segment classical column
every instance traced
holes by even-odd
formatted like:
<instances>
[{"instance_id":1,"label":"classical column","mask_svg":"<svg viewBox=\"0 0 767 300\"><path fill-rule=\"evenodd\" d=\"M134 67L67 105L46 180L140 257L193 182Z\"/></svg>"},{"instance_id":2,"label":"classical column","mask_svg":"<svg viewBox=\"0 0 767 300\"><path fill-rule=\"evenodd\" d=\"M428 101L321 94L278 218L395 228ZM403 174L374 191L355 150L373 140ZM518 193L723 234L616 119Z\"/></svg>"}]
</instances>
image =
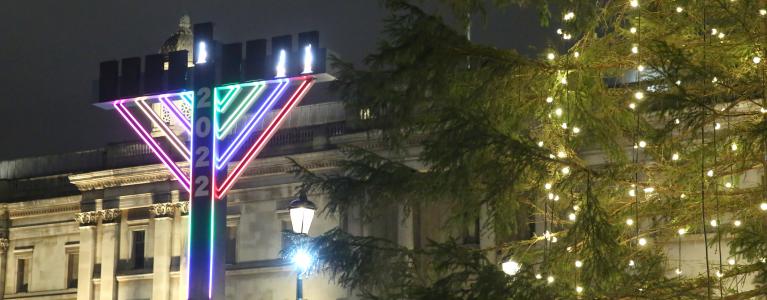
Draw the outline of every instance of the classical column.
<instances>
[{"instance_id":1,"label":"classical column","mask_svg":"<svg viewBox=\"0 0 767 300\"><path fill-rule=\"evenodd\" d=\"M175 204L169 203L153 204L150 210L154 218L154 242L153 265L152 299L169 299L170 286L170 267L172 254L171 249L172 225Z\"/></svg>"},{"instance_id":2,"label":"classical column","mask_svg":"<svg viewBox=\"0 0 767 300\"><path fill-rule=\"evenodd\" d=\"M0 300L4 299L5 289L5 282L7 266L7 252L9 245L9 240L6 238L0 238L0 257L1 261L0 262Z\"/></svg>"},{"instance_id":3,"label":"classical column","mask_svg":"<svg viewBox=\"0 0 767 300\"><path fill-rule=\"evenodd\" d=\"M480 249L485 249L492 248L496 247L495 232L494 225L493 227L492 222L486 222L490 217L490 213L489 208L487 204L483 204L480 209L480 221L481 227L478 233L480 237ZM495 262L496 258L496 252L488 252L487 258L492 262Z\"/></svg>"},{"instance_id":4,"label":"classical column","mask_svg":"<svg viewBox=\"0 0 767 300\"><path fill-rule=\"evenodd\" d=\"M398 210L398 241L399 245L410 249L414 249L414 238L413 215L412 211L408 213L403 205L399 205Z\"/></svg>"},{"instance_id":5,"label":"classical column","mask_svg":"<svg viewBox=\"0 0 767 300\"><path fill-rule=\"evenodd\" d=\"M102 218L102 232L101 275L101 285L99 294L101 300L109 300L116 299L116 266L118 257L119 233L118 229L120 212L118 208L99 211Z\"/></svg>"},{"instance_id":6,"label":"classical column","mask_svg":"<svg viewBox=\"0 0 767 300\"><path fill-rule=\"evenodd\" d=\"M188 291L188 241L189 205L188 201L176 203L179 216L179 225L177 228L179 233L181 248L180 258L179 277L178 291L179 299L187 299Z\"/></svg>"},{"instance_id":7,"label":"classical column","mask_svg":"<svg viewBox=\"0 0 767 300\"><path fill-rule=\"evenodd\" d=\"M92 300L94 292L92 281L96 255L96 225L98 217L97 212L83 212L75 215L75 219L78 223L80 236L79 241L78 283L77 290L77 300Z\"/></svg>"}]
</instances>

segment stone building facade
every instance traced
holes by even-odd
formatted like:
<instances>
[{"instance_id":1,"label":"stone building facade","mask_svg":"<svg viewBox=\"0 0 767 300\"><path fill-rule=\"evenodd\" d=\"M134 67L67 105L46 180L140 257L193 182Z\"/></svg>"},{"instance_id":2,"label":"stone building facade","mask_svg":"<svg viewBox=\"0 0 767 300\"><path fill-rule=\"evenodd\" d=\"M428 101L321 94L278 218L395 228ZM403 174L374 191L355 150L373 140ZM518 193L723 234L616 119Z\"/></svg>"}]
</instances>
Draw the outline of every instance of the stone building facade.
<instances>
[{"instance_id":1,"label":"stone building facade","mask_svg":"<svg viewBox=\"0 0 767 300\"><path fill-rule=\"evenodd\" d=\"M0 215L3 237L0 241L0 295L6 299L185 299L187 230L188 222L188 195L143 144L121 144L84 152L0 162ZM307 101L315 103L298 107L273 139L260 159L255 160L228 196L227 239L227 299L291 299L295 297L295 273L291 265L279 258L281 249L291 246L282 233L291 227L286 204L295 197L298 181L290 172L294 166L287 156L317 171L332 170L340 154L337 147L351 143L368 143L366 134L350 132L345 122L345 111L339 102L323 102L321 90ZM304 290L309 299L346 299L351 293L335 286L320 275L304 280ZM309 234L315 235L342 224L354 232L357 223L354 219L340 221L331 217L317 216ZM308 195L321 207L323 195Z\"/></svg>"}]
</instances>

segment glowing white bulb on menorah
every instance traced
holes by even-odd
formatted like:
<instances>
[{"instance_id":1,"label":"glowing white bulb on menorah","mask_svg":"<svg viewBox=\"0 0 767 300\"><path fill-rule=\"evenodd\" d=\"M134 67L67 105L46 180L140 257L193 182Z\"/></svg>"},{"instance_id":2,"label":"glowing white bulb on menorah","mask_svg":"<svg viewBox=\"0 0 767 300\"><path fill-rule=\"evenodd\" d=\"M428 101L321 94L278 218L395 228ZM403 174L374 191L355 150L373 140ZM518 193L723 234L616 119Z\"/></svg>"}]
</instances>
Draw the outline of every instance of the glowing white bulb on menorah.
<instances>
[{"instance_id":1,"label":"glowing white bulb on menorah","mask_svg":"<svg viewBox=\"0 0 767 300\"><path fill-rule=\"evenodd\" d=\"M287 76L286 75L286 67L287 59L285 50L280 50L276 67L275 68L275 78L279 78Z\"/></svg>"},{"instance_id":2,"label":"glowing white bulb on menorah","mask_svg":"<svg viewBox=\"0 0 767 300\"><path fill-rule=\"evenodd\" d=\"M207 50L207 46L205 42L200 42L198 48L199 53L197 59L196 64L203 64L207 62L208 53Z\"/></svg>"},{"instance_id":3,"label":"glowing white bulb on menorah","mask_svg":"<svg viewBox=\"0 0 767 300\"><path fill-rule=\"evenodd\" d=\"M303 61L304 65L302 74L306 74L313 73L312 67L314 58L313 59L313 54L311 48L311 44L307 44L304 49L304 54Z\"/></svg>"}]
</instances>

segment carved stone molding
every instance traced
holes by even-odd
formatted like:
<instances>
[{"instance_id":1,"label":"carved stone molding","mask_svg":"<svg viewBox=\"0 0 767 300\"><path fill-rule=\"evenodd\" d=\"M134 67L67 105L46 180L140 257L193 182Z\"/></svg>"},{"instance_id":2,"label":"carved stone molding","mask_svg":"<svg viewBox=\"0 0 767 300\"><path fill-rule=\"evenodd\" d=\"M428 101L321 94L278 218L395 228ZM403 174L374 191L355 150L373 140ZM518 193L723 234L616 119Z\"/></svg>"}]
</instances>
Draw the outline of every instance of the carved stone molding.
<instances>
[{"instance_id":1,"label":"carved stone molding","mask_svg":"<svg viewBox=\"0 0 767 300\"><path fill-rule=\"evenodd\" d=\"M88 212L83 212L75 214L74 219L78 222L80 226L83 226L96 225L98 221L99 215L99 213L95 211L92 211Z\"/></svg>"},{"instance_id":2,"label":"carved stone molding","mask_svg":"<svg viewBox=\"0 0 767 300\"><path fill-rule=\"evenodd\" d=\"M118 221L121 213L120 209L105 209L107 210L102 210L98 211L100 218L101 216L102 223L110 223Z\"/></svg>"},{"instance_id":3,"label":"carved stone molding","mask_svg":"<svg viewBox=\"0 0 767 300\"><path fill-rule=\"evenodd\" d=\"M176 202L175 204L177 208L182 215L185 215L189 213L189 202L187 201Z\"/></svg>"},{"instance_id":4,"label":"carved stone molding","mask_svg":"<svg viewBox=\"0 0 767 300\"><path fill-rule=\"evenodd\" d=\"M177 205L174 203L162 203L158 204L155 204L151 205L149 210L154 217L173 217Z\"/></svg>"},{"instance_id":5,"label":"carved stone molding","mask_svg":"<svg viewBox=\"0 0 767 300\"><path fill-rule=\"evenodd\" d=\"M10 218L17 218L42 215L49 214L64 213L69 212L74 212L80 209L80 203L75 203L73 204L58 205L52 206L30 207L17 208L9 211Z\"/></svg>"},{"instance_id":6,"label":"carved stone molding","mask_svg":"<svg viewBox=\"0 0 767 300\"><path fill-rule=\"evenodd\" d=\"M5 252L8 250L9 246L9 239L5 238L0 238L0 252Z\"/></svg>"}]
</instances>

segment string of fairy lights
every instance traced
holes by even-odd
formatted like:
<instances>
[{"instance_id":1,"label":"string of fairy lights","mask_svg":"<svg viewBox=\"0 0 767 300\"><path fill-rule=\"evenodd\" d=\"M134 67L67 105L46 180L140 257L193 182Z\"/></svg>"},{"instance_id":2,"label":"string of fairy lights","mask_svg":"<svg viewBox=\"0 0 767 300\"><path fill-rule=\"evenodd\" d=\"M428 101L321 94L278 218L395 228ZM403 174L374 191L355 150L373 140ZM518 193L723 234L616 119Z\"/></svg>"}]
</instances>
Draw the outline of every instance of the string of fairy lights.
<instances>
[{"instance_id":1,"label":"string of fairy lights","mask_svg":"<svg viewBox=\"0 0 767 300\"><path fill-rule=\"evenodd\" d=\"M724 114L725 128L719 122L717 113L709 114L701 104L702 121L712 116L713 130L707 130L706 124L700 127L700 212L702 223L701 229L704 245L708 300L712 297L711 264L709 254L709 227L716 232L716 252L718 263L714 274L718 280L719 296L726 297L724 286L725 264L722 243L723 235L720 196L729 194L736 186L735 165L729 162L729 174L719 177L716 169L718 164L734 157L739 148L737 139L730 136L733 126L730 113ZM624 220L631 236L629 244L634 250L633 255L637 255L642 248L650 243L649 234L658 234L650 230L644 236L640 210L642 201L650 201L655 190L651 185L652 179L641 171L644 164L643 150L650 145L642 139L641 114L638 110L638 103L644 99L643 74L646 70L642 54L642 11L639 0L628 0L628 8L632 11L626 15L636 20L628 29L631 42L630 54L634 57L636 79L628 106L634 118L632 137L631 160L634 170L628 194L631 199L631 214ZM551 252L557 240L555 229L559 223L553 203L559 201L560 197L556 192L556 181L570 174L572 170L565 161L570 151L565 145L544 145L544 141L539 141L538 146L553 150L549 157L561 164L550 174L555 179L544 184L542 240L543 244L543 262L535 278L551 284L555 282L555 276L549 268ZM571 102L579 99L577 87L573 86L575 99L570 99L569 75L573 66L570 61L571 57L577 60L581 54L574 50L569 56L562 58L565 68L556 72L556 80L551 86L551 94L544 99L550 108L549 116L554 126L563 129L563 141L580 133L581 129L573 124ZM713 37L724 41L726 33L716 28L709 28L708 3L704 0L700 2L702 15L703 41L702 49L704 74L712 74L707 60ZM575 293L579 295L586 291L580 282L580 271L586 263L578 256L578 235L573 229L572 244L565 249L572 254ZM760 110L763 122L767 122L767 73L761 63L761 50L757 50L750 60L754 65L758 65L762 87L762 101ZM683 272L683 241L689 230L687 225L676 224L675 232L677 249L675 274L681 279ZM721 82L715 75L703 85L704 93L709 94ZM672 149L669 158L672 166L678 166L682 156L680 151ZM572 211L568 211L567 219L574 224L579 210L578 203L573 202ZM714 203L713 218L709 218L706 196L713 197ZM565 41L572 40L572 34L562 29L557 29L557 34ZM576 19L576 14L570 10L563 14L564 23ZM670 198L682 203L689 198L684 192ZM732 227L741 227L744 223L736 216L730 219ZM685 7L672 5L670 9L680 15L686 13ZM737 259L728 255L726 264L737 269ZM558 59L556 52L548 52L545 57L552 62ZM634 268L639 262L637 256L629 259L628 266ZM767 211L767 201L759 203L759 210ZM767 17L767 9L758 9L758 16ZM729 153L719 159L720 146ZM682 136L681 130L674 127L671 134ZM678 79L673 84L678 87L682 87L682 81ZM674 118L673 125L680 125L680 118ZM764 185L764 199L767 199L767 185ZM713 149L711 156L707 158L707 149ZM720 194L720 185L724 187L725 194ZM713 163L707 169L707 159ZM707 145L707 134L712 138ZM711 189L711 195L707 195L707 189ZM571 190L570 198L576 198ZM590 189L590 176L587 183ZM766 146L764 156L767 157Z\"/></svg>"}]
</instances>

